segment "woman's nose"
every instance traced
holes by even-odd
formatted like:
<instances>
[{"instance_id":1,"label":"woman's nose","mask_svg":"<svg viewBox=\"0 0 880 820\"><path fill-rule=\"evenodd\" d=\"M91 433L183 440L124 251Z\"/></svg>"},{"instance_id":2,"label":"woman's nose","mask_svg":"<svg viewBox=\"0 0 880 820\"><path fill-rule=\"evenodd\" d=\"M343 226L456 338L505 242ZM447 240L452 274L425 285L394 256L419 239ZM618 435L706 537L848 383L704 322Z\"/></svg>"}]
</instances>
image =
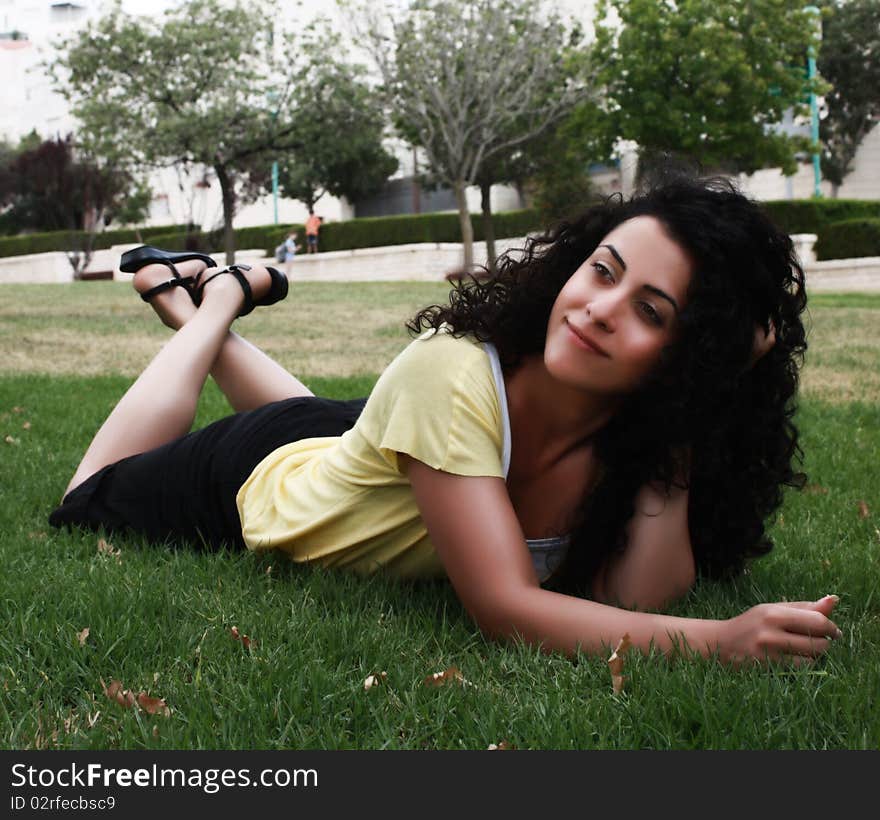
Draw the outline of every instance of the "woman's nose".
<instances>
[{"instance_id":1,"label":"woman's nose","mask_svg":"<svg viewBox=\"0 0 880 820\"><path fill-rule=\"evenodd\" d=\"M586 312L591 321L604 330L612 333L615 328L616 301L609 294L605 294L588 302L586 306Z\"/></svg>"}]
</instances>

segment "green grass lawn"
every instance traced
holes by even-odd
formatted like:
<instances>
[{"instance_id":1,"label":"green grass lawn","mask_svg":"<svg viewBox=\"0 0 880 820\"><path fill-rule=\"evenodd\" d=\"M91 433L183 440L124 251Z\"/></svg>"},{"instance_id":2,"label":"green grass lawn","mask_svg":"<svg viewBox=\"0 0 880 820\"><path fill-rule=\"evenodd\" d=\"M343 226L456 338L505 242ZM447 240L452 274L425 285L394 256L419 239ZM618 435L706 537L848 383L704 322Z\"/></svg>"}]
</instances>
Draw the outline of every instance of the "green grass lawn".
<instances>
[{"instance_id":1,"label":"green grass lawn","mask_svg":"<svg viewBox=\"0 0 880 820\"><path fill-rule=\"evenodd\" d=\"M169 334L125 285L102 283L0 287L0 458L3 500L0 506L0 683L0 745L4 748L170 749L175 748L483 748L504 741L518 748L880 748L880 353L880 296L822 295L810 300L810 348L800 418L809 484L806 492L790 493L772 531L778 547L734 584L702 583L674 612L695 617L729 617L760 601L841 595L836 618L845 636L812 668L775 667L732 671L716 663L630 655L624 694L615 696L604 659L572 659L484 641L444 583L412 585L293 567L282 555L208 554L145 545L132 538L111 538L112 552L100 551L95 534L55 532L45 522L92 434L136 373ZM444 298L444 286L419 284L295 285L287 302L244 319L241 328L323 395L349 397L366 393L382 366L407 340L401 321L421 304ZM101 681L165 699L170 715L123 707L105 696ZM200 409L199 425L228 412L222 395L210 384ZM454 665L469 683L429 688L423 678ZM364 691L366 676L386 672L384 682ZM249 647L232 635L233 626L251 639Z\"/></svg>"}]
</instances>

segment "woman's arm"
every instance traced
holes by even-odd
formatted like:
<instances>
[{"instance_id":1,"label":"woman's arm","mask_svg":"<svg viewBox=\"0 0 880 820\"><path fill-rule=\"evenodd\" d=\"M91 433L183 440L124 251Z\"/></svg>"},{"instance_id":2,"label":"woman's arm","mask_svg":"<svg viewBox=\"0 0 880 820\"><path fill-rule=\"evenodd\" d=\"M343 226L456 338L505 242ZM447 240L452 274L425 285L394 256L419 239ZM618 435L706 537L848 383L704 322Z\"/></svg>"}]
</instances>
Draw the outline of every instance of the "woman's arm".
<instances>
[{"instance_id":1,"label":"woman's arm","mask_svg":"<svg viewBox=\"0 0 880 820\"><path fill-rule=\"evenodd\" d=\"M545 590L539 586L525 542L501 478L464 477L441 472L401 454L400 463L410 481L429 534L460 600L483 632L495 638L519 638L546 651L604 653L627 632L635 646L647 651L652 645L669 654L682 644L706 657L718 652L725 662L793 656L802 658L818 656L826 651L830 640L840 632L828 618L837 600L829 597L813 602L760 605L729 621L681 618L626 610Z\"/></svg>"},{"instance_id":2,"label":"woman's arm","mask_svg":"<svg viewBox=\"0 0 880 820\"><path fill-rule=\"evenodd\" d=\"M696 576L696 568L688 528L688 490L672 485L668 496L662 487L650 484L641 488L635 500L635 512L626 529L626 546L622 552L611 556L597 574L593 584L593 598L598 601L639 609L658 609L687 593L694 583Z\"/></svg>"}]
</instances>

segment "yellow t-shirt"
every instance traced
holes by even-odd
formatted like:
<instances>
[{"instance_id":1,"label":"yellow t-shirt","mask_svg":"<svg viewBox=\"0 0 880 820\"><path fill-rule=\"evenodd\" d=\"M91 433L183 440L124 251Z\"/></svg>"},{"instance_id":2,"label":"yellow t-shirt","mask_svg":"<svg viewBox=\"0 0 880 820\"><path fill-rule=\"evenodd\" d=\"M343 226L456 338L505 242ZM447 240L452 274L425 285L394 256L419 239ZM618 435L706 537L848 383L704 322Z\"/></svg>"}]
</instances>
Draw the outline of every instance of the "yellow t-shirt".
<instances>
[{"instance_id":1,"label":"yellow t-shirt","mask_svg":"<svg viewBox=\"0 0 880 820\"><path fill-rule=\"evenodd\" d=\"M502 458L503 420L489 356L479 343L469 337L455 338L443 332L426 334L411 343L383 372L354 427L340 437L306 439L277 448L259 463L236 496L245 544L252 550L282 548L297 562L313 561L327 567L345 567L365 574L381 569L403 579L444 576L443 567L429 539L408 480L398 469L397 453L403 452L434 468L458 475L504 477Z\"/></svg>"}]
</instances>

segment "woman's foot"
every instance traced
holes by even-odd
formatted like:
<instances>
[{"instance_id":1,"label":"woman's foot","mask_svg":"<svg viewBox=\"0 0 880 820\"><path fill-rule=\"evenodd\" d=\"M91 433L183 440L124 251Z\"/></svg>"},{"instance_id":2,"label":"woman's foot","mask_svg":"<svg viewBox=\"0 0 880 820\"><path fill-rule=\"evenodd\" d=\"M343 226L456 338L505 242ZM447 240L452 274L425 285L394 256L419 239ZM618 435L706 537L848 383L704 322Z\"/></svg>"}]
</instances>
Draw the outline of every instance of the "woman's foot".
<instances>
[{"instance_id":1,"label":"woman's foot","mask_svg":"<svg viewBox=\"0 0 880 820\"><path fill-rule=\"evenodd\" d=\"M259 264L249 265L231 265L217 272L211 271L202 277L195 291L195 300L200 306L209 300L213 304L223 298L236 306L236 316L248 315L255 306L272 304L286 297L288 286L286 276L274 268L269 268Z\"/></svg>"},{"instance_id":2,"label":"woman's foot","mask_svg":"<svg viewBox=\"0 0 880 820\"><path fill-rule=\"evenodd\" d=\"M171 287L149 298L149 303L165 325L174 330L180 329L194 314L196 309L188 288L182 285ZM173 272L168 266L161 264L148 264L135 273L132 282L134 288L139 294L143 294L156 287L175 278ZM176 269L182 279L196 281L207 267L202 260L187 260L176 264Z\"/></svg>"}]
</instances>

